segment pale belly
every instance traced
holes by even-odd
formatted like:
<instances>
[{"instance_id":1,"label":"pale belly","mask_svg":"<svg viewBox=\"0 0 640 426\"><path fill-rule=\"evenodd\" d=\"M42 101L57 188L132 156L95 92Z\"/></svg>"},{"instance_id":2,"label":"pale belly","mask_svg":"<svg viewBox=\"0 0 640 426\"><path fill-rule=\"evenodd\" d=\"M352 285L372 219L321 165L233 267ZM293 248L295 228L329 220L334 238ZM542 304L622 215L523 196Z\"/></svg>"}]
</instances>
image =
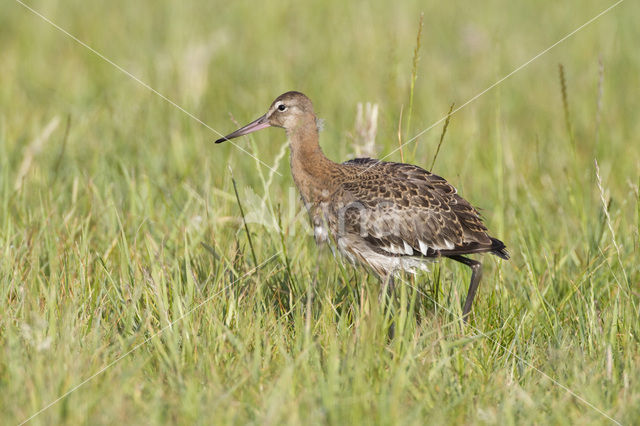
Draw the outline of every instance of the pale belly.
<instances>
[{"instance_id":1,"label":"pale belly","mask_svg":"<svg viewBox=\"0 0 640 426\"><path fill-rule=\"evenodd\" d=\"M314 224L314 236L318 244L335 241L339 252L352 263L371 268L376 274L382 277L396 274L404 271L410 273L414 274L419 271L428 271L428 262L434 261L423 257L401 256L386 255L372 249L366 241L359 236L340 236L332 240L329 237L329 232L326 226L319 224Z\"/></svg>"},{"instance_id":2,"label":"pale belly","mask_svg":"<svg viewBox=\"0 0 640 426\"><path fill-rule=\"evenodd\" d=\"M398 255L393 253L386 255L379 250L375 250L368 242L359 235L347 234L336 235L335 231L323 218L324 214L310 214L311 218L315 239L317 244L327 243L331 244L335 242L340 253L352 263L370 268L380 277L385 277L402 272L406 272L414 274L420 271L428 271L428 264L436 259L416 256ZM323 212L322 206L315 212Z\"/></svg>"}]
</instances>

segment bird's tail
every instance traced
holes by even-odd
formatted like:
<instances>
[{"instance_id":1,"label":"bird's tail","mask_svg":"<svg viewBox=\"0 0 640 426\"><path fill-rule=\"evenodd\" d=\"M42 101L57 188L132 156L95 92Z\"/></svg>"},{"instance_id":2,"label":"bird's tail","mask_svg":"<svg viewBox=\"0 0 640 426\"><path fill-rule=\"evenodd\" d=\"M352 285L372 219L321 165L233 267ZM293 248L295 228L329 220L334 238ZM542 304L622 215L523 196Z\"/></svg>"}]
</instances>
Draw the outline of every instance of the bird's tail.
<instances>
[{"instance_id":1,"label":"bird's tail","mask_svg":"<svg viewBox=\"0 0 640 426\"><path fill-rule=\"evenodd\" d=\"M490 237L492 242L492 244L490 252L495 255L503 259L508 260L510 257L508 252L504 243L496 238Z\"/></svg>"}]
</instances>

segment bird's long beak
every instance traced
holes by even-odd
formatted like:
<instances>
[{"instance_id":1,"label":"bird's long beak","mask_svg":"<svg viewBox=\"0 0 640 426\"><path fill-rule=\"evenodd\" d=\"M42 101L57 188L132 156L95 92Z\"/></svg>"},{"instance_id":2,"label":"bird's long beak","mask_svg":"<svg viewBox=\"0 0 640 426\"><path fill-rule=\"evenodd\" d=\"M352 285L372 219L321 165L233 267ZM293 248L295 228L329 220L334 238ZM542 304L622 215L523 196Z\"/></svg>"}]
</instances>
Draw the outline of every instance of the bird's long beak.
<instances>
[{"instance_id":1,"label":"bird's long beak","mask_svg":"<svg viewBox=\"0 0 640 426\"><path fill-rule=\"evenodd\" d=\"M216 144L221 143L227 140L231 139L254 132L271 126L268 120L266 114L261 117L257 119L235 131L215 141Z\"/></svg>"}]
</instances>

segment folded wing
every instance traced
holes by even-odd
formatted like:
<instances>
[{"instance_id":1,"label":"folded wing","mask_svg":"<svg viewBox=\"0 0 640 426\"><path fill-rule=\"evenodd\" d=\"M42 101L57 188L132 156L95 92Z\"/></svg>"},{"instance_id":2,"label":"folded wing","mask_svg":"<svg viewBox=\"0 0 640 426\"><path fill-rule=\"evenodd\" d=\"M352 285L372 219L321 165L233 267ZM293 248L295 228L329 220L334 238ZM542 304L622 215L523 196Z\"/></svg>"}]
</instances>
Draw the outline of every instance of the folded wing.
<instances>
[{"instance_id":1,"label":"folded wing","mask_svg":"<svg viewBox=\"0 0 640 426\"><path fill-rule=\"evenodd\" d=\"M368 159L354 159L343 164L358 168L357 179L343 181L334 197L340 201L333 206L331 226L337 235L358 235L377 253L395 256L411 256L432 257L492 251L503 257L503 244L489 236L478 211L468 202L458 195L456 189L442 178L416 166L398 163L391 163Z\"/></svg>"}]
</instances>

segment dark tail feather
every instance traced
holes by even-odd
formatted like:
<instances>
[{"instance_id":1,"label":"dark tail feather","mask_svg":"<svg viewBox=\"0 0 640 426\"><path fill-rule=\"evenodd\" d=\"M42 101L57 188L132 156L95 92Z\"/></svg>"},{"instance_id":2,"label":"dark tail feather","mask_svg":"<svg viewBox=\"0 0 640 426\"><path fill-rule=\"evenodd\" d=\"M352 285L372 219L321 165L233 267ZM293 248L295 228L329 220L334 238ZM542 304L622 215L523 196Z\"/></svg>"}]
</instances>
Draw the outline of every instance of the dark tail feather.
<instances>
[{"instance_id":1,"label":"dark tail feather","mask_svg":"<svg viewBox=\"0 0 640 426\"><path fill-rule=\"evenodd\" d=\"M504 243L496 238L490 237L492 242L492 244L490 252L495 255L503 259L508 260L510 257L508 252Z\"/></svg>"}]
</instances>

